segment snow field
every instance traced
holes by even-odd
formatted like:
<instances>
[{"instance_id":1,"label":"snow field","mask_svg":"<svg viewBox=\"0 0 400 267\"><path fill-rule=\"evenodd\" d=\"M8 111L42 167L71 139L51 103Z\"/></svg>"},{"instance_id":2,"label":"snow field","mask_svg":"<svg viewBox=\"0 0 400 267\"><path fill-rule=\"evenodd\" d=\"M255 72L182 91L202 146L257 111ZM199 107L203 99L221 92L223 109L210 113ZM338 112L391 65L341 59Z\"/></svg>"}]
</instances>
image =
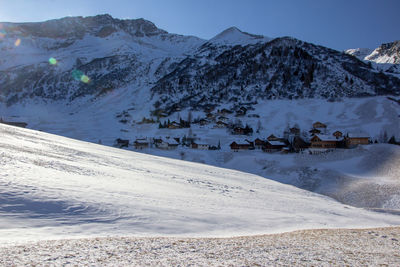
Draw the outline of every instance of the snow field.
<instances>
[{"instance_id":1,"label":"snow field","mask_svg":"<svg viewBox=\"0 0 400 267\"><path fill-rule=\"evenodd\" d=\"M302 229L350 227L369 227L399 225L400 216L371 212L341 204L329 198L251 174L199 164L147 155L93 144L35 131L0 125L1 166L0 179L0 241L4 244L42 239L55 239L72 237L128 235L143 236L208 236L217 237L272 233Z\"/></svg>"}]
</instances>

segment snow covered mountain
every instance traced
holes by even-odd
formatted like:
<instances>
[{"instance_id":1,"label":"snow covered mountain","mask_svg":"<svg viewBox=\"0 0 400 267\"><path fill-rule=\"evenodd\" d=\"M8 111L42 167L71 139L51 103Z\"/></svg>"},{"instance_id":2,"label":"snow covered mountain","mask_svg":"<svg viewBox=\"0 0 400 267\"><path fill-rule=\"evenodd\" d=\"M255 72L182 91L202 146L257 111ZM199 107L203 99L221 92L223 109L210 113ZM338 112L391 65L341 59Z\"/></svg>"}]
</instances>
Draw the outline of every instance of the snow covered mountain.
<instances>
[{"instance_id":1,"label":"snow covered mountain","mask_svg":"<svg viewBox=\"0 0 400 267\"><path fill-rule=\"evenodd\" d=\"M16 241L72 237L121 235L152 236L229 236L280 232L298 229L365 227L399 225L400 216L373 212L341 204L329 198L270 180L256 175L200 164L147 155L74 140L50 134L0 124L1 171L0 176L0 245Z\"/></svg>"},{"instance_id":2,"label":"snow covered mountain","mask_svg":"<svg viewBox=\"0 0 400 267\"><path fill-rule=\"evenodd\" d=\"M400 64L400 41L396 41L389 43L383 44L372 52L372 53L365 57L365 60L373 61L377 63L383 63Z\"/></svg>"},{"instance_id":3,"label":"snow covered mountain","mask_svg":"<svg viewBox=\"0 0 400 267\"><path fill-rule=\"evenodd\" d=\"M395 42L387 43L383 44L374 50L366 48L349 49L345 51L348 54L355 56L361 60L369 61L373 62L378 63L400 64L400 41L393 41Z\"/></svg>"},{"instance_id":4,"label":"snow covered mountain","mask_svg":"<svg viewBox=\"0 0 400 267\"><path fill-rule=\"evenodd\" d=\"M135 88L148 85L172 70L172 64L180 61L205 41L196 37L171 34L159 29L152 23L143 19L131 20L123 20L115 19L108 15L101 15L93 17L69 17L61 19L37 23L3 23L0 41L0 80L2 90L0 96L0 100L10 105L19 101L33 98L72 101L79 97L88 96L92 99L115 89L128 86Z\"/></svg>"},{"instance_id":5,"label":"snow covered mountain","mask_svg":"<svg viewBox=\"0 0 400 267\"><path fill-rule=\"evenodd\" d=\"M373 50L368 48L358 48L354 49L351 49L345 50L345 53L356 57L360 60L364 60L365 58L366 57L371 54Z\"/></svg>"},{"instance_id":6,"label":"snow covered mountain","mask_svg":"<svg viewBox=\"0 0 400 267\"><path fill-rule=\"evenodd\" d=\"M200 101L204 104L221 104L230 101L242 100L248 102L255 102L259 99L284 98L306 98L313 97L330 98L388 94L396 95L400 93L400 81L393 76L377 73L370 66L337 51L287 37L274 39L242 32L233 26L207 41L195 37L172 34L158 28L152 23L143 19L131 20L118 20L106 14L92 17L72 17L36 23L2 23L0 42L0 101L8 105L35 100L74 102L75 101L93 101L120 89L137 92L136 97L145 97L144 102L150 101L148 95L152 94L152 102L156 108L162 108L172 113L175 107L192 105ZM216 96L211 100L206 98L211 95Z\"/></svg>"}]
</instances>

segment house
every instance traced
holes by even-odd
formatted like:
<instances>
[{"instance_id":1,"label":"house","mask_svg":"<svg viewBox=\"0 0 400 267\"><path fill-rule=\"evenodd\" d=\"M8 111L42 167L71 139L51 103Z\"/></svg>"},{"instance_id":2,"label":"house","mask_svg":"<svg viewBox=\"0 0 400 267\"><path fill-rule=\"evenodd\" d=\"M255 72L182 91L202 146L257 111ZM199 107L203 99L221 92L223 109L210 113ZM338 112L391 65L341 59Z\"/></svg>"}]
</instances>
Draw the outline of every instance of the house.
<instances>
[{"instance_id":1,"label":"house","mask_svg":"<svg viewBox=\"0 0 400 267\"><path fill-rule=\"evenodd\" d=\"M258 138L256 138L254 142L254 145L256 149L262 149L265 145L266 143L267 142Z\"/></svg>"},{"instance_id":2,"label":"house","mask_svg":"<svg viewBox=\"0 0 400 267\"><path fill-rule=\"evenodd\" d=\"M270 141L279 141L283 139L275 136L276 135L270 134L272 135L268 136L267 140Z\"/></svg>"},{"instance_id":3,"label":"house","mask_svg":"<svg viewBox=\"0 0 400 267\"><path fill-rule=\"evenodd\" d=\"M312 135L320 134L322 132L318 129L314 128L312 129L308 132Z\"/></svg>"},{"instance_id":4,"label":"house","mask_svg":"<svg viewBox=\"0 0 400 267\"><path fill-rule=\"evenodd\" d=\"M129 140L126 140L118 138L118 139L115 140L114 145L116 147L122 148L124 147L128 147L129 145Z\"/></svg>"},{"instance_id":5,"label":"house","mask_svg":"<svg viewBox=\"0 0 400 267\"><path fill-rule=\"evenodd\" d=\"M230 110L223 108L222 110L218 110L217 114L220 115L224 116L228 114L232 114L233 112Z\"/></svg>"},{"instance_id":6,"label":"house","mask_svg":"<svg viewBox=\"0 0 400 267\"><path fill-rule=\"evenodd\" d=\"M243 135L245 132L245 128L241 127L235 127L233 130L233 134L239 135Z\"/></svg>"},{"instance_id":7,"label":"house","mask_svg":"<svg viewBox=\"0 0 400 267\"><path fill-rule=\"evenodd\" d=\"M334 137L335 135L336 139L342 138L343 137L343 133L340 131L335 131L333 134Z\"/></svg>"},{"instance_id":8,"label":"house","mask_svg":"<svg viewBox=\"0 0 400 267\"><path fill-rule=\"evenodd\" d=\"M238 152L240 150L250 150L254 149L254 143L247 140L243 141L239 141L237 142L235 141L230 144L231 151L232 149L234 152Z\"/></svg>"},{"instance_id":9,"label":"house","mask_svg":"<svg viewBox=\"0 0 400 267\"><path fill-rule=\"evenodd\" d=\"M210 123L210 121L206 119L201 119L199 122L200 125L202 126L206 125Z\"/></svg>"},{"instance_id":10,"label":"house","mask_svg":"<svg viewBox=\"0 0 400 267\"><path fill-rule=\"evenodd\" d=\"M162 149L168 150L172 150L177 148L179 144L177 141L172 138L161 138L161 142L157 142L156 145L157 148Z\"/></svg>"},{"instance_id":11,"label":"house","mask_svg":"<svg viewBox=\"0 0 400 267\"><path fill-rule=\"evenodd\" d=\"M168 129L177 129L182 128L180 124L174 121L172 122L168 125Z\"/></svg>"},{"instance_id":12,"label":"house","mask_svg":"<svg viewBox=\"0 0 400 267\"><path fill-rule=\"evenodd\" d=\"M313 126L314 129L326 129L327 127L326 125L322 123L317 121L317 122L314 123Z\"/></svg>"},{"instance_id":13,"label":"house","mask_svg":"<svg viewBox=\"0 0 400 267\"><path fill-rule=\"evenodd\" d=\"M286 143L285 143L281 141L266 141L266 142L262 149L265 152L275 152L280 151L284 148L287 147Z\"/></svg>"},{"instance_id":14,"label":"house","mask_svg":"<svg viewBox=\"0 0 400 267\"><path fill-rule=\"evenodd\" d=\"M201 143L197 143L193 142L191 146L194 149L204 150L208 150L210 146L209 144Z\"/></svg>"},{"instance_id":15,"label":"house","mask_svg":"<svg viewBox=\"0 0 400 267\"><path fill-rule=\"evenodd\" d=\"M343 140L339 139L335 138L337 137L326 135L315 135L311 138L310 143L311 141L311 148L312 148L333 149L338 147L339 142Z\"/></svg>"},{"instance_id":16,"label":"house","mask_svg":"<svg viewBox=\"0 0 400 267\"><path fill-rule=\"evenodd\" d=\"M369 141L369 137L365 134L353 134L349 133L351 134L347 134L344 139L345 139L345 144L347 148L350 148L355 147L359 145L366 145L370 143Z\"/></svg>"},{"instance_id":17,"label":"house","mask_svg":"<svg viewBox=\"0 0 400 267\"><path fill-rule=\"evenodd\" d=\"M217 119L220 121L224 122L228 122L229 120L227 117L223 116L219 116Z\"/></svg>"},{"instance_id":18,"label":"house","mask_svg":"<svg viewBox=\"0 0 400 267\"><path fill-rule=\"evenodd\" d=\"M229 125L228 124L222 121L217 121L216 126L215 124L214 128L225 128Z\"/></svg>"},{"instance_id":19,"label":"house","mask_svg":"<svg viewBox=\"0 0 400 267\"><path fill-rule=\"evenodd\" d=\"M133 146L134 144L135 149L139 149L148 148L149 146L149 142L148 140L144 138L140 138L135 140Z\"/></svg>"},{"instance_id":20,"label":"house","mask_svg":"<svg viewBox=\"0 0 400 267\"><path fill-rule=\"evenodd\" d=\"M211 113L207 113L206 116L208 119L213 120L215 117L215 115Z\"/></svg>"}]
</instances>

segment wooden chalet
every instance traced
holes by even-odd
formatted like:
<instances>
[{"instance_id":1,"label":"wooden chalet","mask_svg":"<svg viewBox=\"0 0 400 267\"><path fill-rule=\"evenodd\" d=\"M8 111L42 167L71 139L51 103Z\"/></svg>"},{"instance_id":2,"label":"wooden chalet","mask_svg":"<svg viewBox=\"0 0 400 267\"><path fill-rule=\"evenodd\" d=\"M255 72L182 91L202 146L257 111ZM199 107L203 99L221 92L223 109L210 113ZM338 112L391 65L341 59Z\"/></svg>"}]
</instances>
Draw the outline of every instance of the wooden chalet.
<instances>
[{"instance_id":1,"label":"wooden chalet","mask_svg":"<svg viewBox=\"0 0 400 267\"><path fill-rule=\"evenodd\" d=\"M194 149L205 150L209 150L210 145L209 144L194 142L191 145L191 147Z\"/></svg>"},{"instance_id":2,"label":"wooden chalet","mask_svg":"<svg viewBox=\"0 0 400 267\"><path fill-rule=\"evenodd\" d=\"M317 121L318 122L313 123L313 128L316 129L326 129L327 127L326 125L322 123Z\"/></svg>"},{"instance_id":3,"label":"wooden chalet","mask_svg":"<svg viewBox=\"0 0 400 267\"><path fill-rule=\"evenodd\" d=\"M206 119L201 119L199 122L200 125L202 126L206 125L210 123L210 121Z\"/></svg>"},{"instance_id":4,"label":"wooden chalet","mask_svg":"<svg viewBox=\"0 0 400 267\"><path fill-rule=\"evenodd\" d=\"M360 145L366 145L370 143L369 141L369 137L365 134L347 134L345 138L345 143L347 148L351 148Z\"/></svg>"},{"instance_id":5,"label":"wooden chalet","mask_svg":"<svg viewBox=\"0 0 400 267\"><path fill-rule=\"evenodd\" d=\"M262 149L265 152L275 152L280 151L287 146L284 142L280 141L266 141L266 142Z\"/></svg>"},{"instance_id":6,"label":"wooden chalet","mask_svg":"<svg viewBox=\"0 0 400 267\"><path fill-rule=\"evenodd\" d=\"M322 132L318 129L314 128L312 129L308 132L312 135L320 134Z\"/></svg>"},{"instance_id":7,"label":"wooden chalet","mask_svg":"<svg viewBox=\"0 0 400 267\"><path fill-rule=\"evenodd\" d=\"M218 110L217 114L220 115L224 116L228 114L230 114L234 113L230 110L224 108L220 110Z\"/></svg>"},{"instance_id":8,"label":"wooden chalet","mask_svg":"<svg viewBox=\"0 0 400 267\"><path fill-rule=\"evenodd\" d=\"M331 149L334 149L338 147L340 141L342 141L333 136L323 135L315 135L311 138L310 143L311 141L311 148Z\"/></svg>"},{"instance_id":9,"label":"wooden chalet","mask_svg":"<svg viewBox=\"0 0 400 267\"><path fill-rule=\"evenodd\" d=\"M159 140L156 144L155 142L157 148L162 149L168 150L172 150L177 148L179 144L175 139L171 138L161 138L161 143Z\"/></svg>"},{"instance_id":10,"label":"wooden chalet","mask_svg":"<svg viewBox=\"0 0 400 267\"><path fill-rule=\"evenodd\" d=\"M240 150L250 150L254 149L254 143L247 140L244 141L232 142L230 145L231 150L235 151L233 152L238 152Z\"/></svg>"},{"instance_id":11,"label":"wooden chalet","mask_svg":"<svg viewBox=\"0 0 400 267\"><path fill-rule=\"evenodd\" d=\"M121 139L119 138L115 140L114 145L115 146L121 148L130 146L129 145L129 140Z\"/></svg>"},{"instance_id":12,"label":"wooden chalet","mask_svg":"<svg viewBox=\"0 0 400 267\"><path fill-rule=\"evenodd\" d=\"M168 129L177 129L182 128L180 124L180 123L174 121L172 122L168 125Z\"/></svg>"},{"instance_id":13,"label":"wooden chalet","mask_svg":"<svg viewBox=\"0 0 400 267\"><path fill-rule=\"evenodd\" d=\"M244 135L245 133L245 128L241 127L235 127L233 130L233 134L240 135Z\"/></svg>"},{"instance_id":14,"label":"wooden chalet","mask_svg":"<svg viewBox=\"0 0 400 267\"><path fill-rule=\"evenodd\" d=\"M254 142L254 145L256 149L262 149L265 145L266 143L267 142L258 138L256 138Z\"/></svg>"},{"instance_id":15,"label":"wooden chalet","mask_svg":"<svg viewBox=\"0 0 400 267\"><path fill-rule=\"evenodd\" d=\"M336 136L336 139L339 139L343 137L343 133L340 131L336 131L332 134L335 138Z\"/></svg>"},{"instance_id":16,"label":"wooden chalet","mask_svg":"<svg viewBox=\"0 0 400 267\"><path fill-rule=\"evenodd\" d=\"M272 134L266 138L268 139L266 140L271 141L278 141L282 140L282 138L276 137L276 136Z\"/></svg>"},{"instance_id":17,"label":"wooden chalet","mask_svg":"<svg viewBox=\"0 0 400 267\"><path fill-rule=\"evenodd\" d=\"M217 121L214 127L215 128L225 128L229 125L228 124L222 121Z\"/></svg>"},{"instance_id":18,"label":"wooden chalet","mask_svg":"<svg viewBox=\"0 0 400 267\"><path fill-rule=\"evenodd\" d=\"M148 140L144 138L140 138L135 140L133 146L134 144L135 149L141 149L148 148L149 146L149 142Z\"/></svg>"}]
</instances>

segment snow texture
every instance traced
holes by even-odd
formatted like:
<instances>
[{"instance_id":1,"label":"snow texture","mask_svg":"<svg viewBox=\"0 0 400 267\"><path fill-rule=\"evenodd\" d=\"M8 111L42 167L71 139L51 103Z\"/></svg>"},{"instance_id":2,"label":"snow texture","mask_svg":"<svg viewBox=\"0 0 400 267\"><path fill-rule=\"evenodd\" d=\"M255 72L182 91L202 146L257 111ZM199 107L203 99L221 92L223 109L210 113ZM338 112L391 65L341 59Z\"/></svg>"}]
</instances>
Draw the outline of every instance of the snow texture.
<instances>
[{"instance_id":1,"label":"snow texture","mask_svg":"<svg viewBox=\"0 0 400 267\"><path fill-rule=\"evenodd\" d=\"M0 167L0 242L4 245L16 242L44 239L60 239L68 237L78 237L119 235L152 236L206 236L215 237L273 233L301 229L349 227L372 227L396 225L400 224L400 217L389 214L373 212L341 204L330 198L247 173L131 152L74 140L41 132L0 125Z\"/></svg>"}]
</instances>

